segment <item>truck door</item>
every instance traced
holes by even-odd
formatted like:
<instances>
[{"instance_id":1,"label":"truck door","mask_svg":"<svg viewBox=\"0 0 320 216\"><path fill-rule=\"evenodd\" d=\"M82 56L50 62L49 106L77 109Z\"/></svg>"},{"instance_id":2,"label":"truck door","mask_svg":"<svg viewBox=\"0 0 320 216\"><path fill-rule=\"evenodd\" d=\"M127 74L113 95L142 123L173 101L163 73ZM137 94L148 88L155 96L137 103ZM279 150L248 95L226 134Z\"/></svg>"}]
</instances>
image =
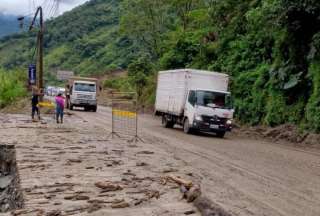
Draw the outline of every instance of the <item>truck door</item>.
<instances>
[{"instance_id":1,"label":"truck door","mask_svg":"<svg viewBox=\"0 0 320 216\"><path fill-rule=\"evenodd\" d=\"M196 91L192 90L190 91L189 92L188 97L186 103L184 112L184 116L188 118L189 120L189 122L190 126L193 122L194 118L194 113L196 102Z\"/></svg>"}]
</instances>

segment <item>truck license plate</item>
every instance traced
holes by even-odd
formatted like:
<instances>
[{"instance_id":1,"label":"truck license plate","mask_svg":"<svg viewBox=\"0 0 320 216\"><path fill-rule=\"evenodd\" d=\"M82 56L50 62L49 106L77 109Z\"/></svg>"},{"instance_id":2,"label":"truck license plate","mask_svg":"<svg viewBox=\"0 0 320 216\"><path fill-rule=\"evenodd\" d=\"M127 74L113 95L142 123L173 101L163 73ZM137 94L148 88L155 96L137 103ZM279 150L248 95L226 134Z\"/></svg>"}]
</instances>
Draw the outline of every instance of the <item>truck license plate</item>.
<instances>
[{"instance_id":1,"label":"truck license plate","mask_svg":"<svg viewBox=\"0 0 320 216\"><path fill-rule=\"evenodd\" d=\"M210 125L210 128L213 129L219 129L219 125Z\"/></svg>"}]
</instances>

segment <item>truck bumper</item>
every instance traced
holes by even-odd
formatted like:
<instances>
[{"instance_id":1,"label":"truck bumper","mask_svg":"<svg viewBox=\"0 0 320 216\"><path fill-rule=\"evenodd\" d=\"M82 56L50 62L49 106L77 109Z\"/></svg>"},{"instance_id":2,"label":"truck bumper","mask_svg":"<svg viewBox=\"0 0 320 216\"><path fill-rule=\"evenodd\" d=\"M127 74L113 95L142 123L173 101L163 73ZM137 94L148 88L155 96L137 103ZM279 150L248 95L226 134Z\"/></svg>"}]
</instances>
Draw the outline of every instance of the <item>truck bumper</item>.
<instances>
[{"instance_id":1,"label":"truck bumper","mask_svg":"<svg viewBox=\"0 0 320 216\"><path fill-rule=\"evenodd\" d=\"M224 132L231 131L232 129L232 125L228 125L220 124L221 125L211 124L206 122L198 121L194 121L192 127L193 129L205 132Z\"/></svg>"},{"instance_id":2,"label":"truck bumper","mask_svg":"<svg viewBox=\"0 0 320 216\"><path fill-rule=\"evenodd\" d=\"M97 104L97 100L81 100L77 99L75 100L71 100L71 103L75 106L96 106Z\"/></svg>"}]
</instances>

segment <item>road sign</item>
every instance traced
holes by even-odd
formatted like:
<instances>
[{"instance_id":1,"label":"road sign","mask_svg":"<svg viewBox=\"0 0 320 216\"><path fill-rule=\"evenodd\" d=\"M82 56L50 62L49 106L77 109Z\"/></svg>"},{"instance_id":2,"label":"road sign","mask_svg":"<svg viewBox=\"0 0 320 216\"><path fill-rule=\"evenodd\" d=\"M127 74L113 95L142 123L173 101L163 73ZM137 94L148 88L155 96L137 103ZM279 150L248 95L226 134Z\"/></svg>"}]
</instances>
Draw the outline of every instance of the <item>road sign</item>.
<instances>
[{"instance_id":1,"label":"road sign","mask_svg":"<svg viewBox=\"0 0 320 216\"><path fill-rule=\"evenodd\" d=\"M35 64L31 64L30 66L29 64L29 71L28 69L29 73L29 84L32 85L36 85L36 66Z\"/></svg>"},{"instance_id":2,"label":"road sign","mask_svg":"<svg viewBox=\"0 0 320 216\"><path fill-rule=\"evenodd\" d=\"M74 72L72 71L65 71L59 70L61 71L57 71L57 79L61 81L65 81L69 79L74 76Z\"/></svg>"}]
</instances>

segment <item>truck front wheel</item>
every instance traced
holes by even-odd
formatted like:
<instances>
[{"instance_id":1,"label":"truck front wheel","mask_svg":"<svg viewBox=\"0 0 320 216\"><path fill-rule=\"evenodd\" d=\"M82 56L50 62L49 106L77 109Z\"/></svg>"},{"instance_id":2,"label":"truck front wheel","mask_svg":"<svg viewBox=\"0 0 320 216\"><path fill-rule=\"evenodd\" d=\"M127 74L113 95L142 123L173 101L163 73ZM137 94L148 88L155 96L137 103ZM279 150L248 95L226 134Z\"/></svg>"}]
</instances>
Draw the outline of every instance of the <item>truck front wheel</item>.
<instances>
[{"instance_id":1,"label":"truck front wheel","mask_svg":"<svg viewBox=\"0 0 320 216\"><path fill-rule=\"evenodd\" d=\"M69 109L72 110L74 109L74 105L71 103L70 102Z\"/></svg>"},{"instance_id":2,"label":"truck front wheel","mask_svg":"<svg viewBox=\"0 0 320 216\"><path fill-rule=\"evenodd\" d=\"M191 134L192 130L190 127L189 121L187 117L184 121L183 128L184 132L187 134Z\"/></svg>"},{"instance_id":3,"label":"truck front wheel","mask_svg":"<svg viewBox=\"0 0 320 216\"><path fill-rule=\"evenodd\" d=\"M93 112L97 112L97 106L93 106L92 108Z\"/></svg>"}]
</instances>

